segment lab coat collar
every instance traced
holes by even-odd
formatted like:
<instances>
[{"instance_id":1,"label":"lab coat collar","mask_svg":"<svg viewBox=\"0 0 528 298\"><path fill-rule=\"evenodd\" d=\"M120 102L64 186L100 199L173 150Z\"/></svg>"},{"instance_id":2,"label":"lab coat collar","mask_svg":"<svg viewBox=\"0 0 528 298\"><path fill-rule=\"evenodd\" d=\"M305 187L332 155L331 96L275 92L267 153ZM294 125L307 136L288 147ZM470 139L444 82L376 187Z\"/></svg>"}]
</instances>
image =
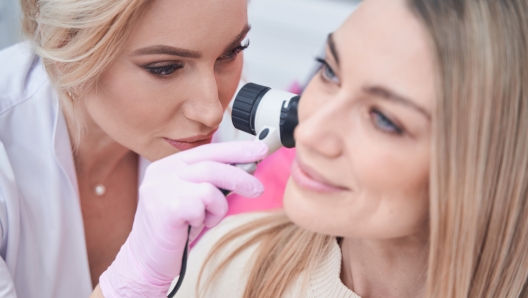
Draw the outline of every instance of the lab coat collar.
<instances>
[{"instance_id":1,"label":"lab coat collar","mask_svg":"<svg viewBox=\"0 0 528 298\"><path fill-rule=\"evenodd\" d=\"M53 97L54 122L53 141L53 145L55 156L59 165L68 178L70 186L74 189L72 189L78 199L80 197L74 163L71 142L65 118L62 111L60 102L56 93Z\"/></svg>"}]
</instances>

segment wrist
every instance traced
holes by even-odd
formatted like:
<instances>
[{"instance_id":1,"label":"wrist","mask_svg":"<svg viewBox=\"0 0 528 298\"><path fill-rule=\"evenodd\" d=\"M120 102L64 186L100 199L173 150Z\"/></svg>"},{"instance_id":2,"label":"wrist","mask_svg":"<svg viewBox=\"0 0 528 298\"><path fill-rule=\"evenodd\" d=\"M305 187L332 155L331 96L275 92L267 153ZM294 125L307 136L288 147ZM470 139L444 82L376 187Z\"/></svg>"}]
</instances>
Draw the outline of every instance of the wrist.
<instances>
[{"instance_id":1,"label":"wrist","mask_svg":"<svg viewBox=\"0 0 528 298\"><path fill-rule=\"evenodd\" d=\"M129 238L122 247L111 266L102 274L99 280L99 284L102 293L105 298L129 298L136 297L142 298L153 297L165 297L169 289L172 280L165 281L159 280L155 280L146 276L140 267L130 248Z\"/></svg>"}]
</instances>

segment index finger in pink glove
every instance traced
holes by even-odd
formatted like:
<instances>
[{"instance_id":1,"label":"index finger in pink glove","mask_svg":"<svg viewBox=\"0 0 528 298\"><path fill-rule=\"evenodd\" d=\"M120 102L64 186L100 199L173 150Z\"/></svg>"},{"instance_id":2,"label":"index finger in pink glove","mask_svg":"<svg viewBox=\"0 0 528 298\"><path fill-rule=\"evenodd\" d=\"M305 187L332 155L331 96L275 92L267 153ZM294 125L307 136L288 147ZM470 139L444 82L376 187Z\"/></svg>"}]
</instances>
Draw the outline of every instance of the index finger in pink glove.
<instances>
[{"instance_id":1,"label":"index finger in pink glove","mask_svg":"<svg viewBox=\"0 0 528 298\"><path fill-rule=\"evenodd\" d=\"M263 159L268 154L268 147L263 142L249 141L242 141L238 142L219 143L204 145L187 151L181 152L176 155L165 158L169 163L172 158L176 158L185 162L191 164L203 161L214 161L222 163L248 163Z\"/></svg>"},{"instance_id":2,"label":"index finger in pink glove","mask_svg":"<svg viewBox=\"0 0 528 298\"><path fill-rule=\"evenodd\" d=\"M219 163L210 161L202 161L179 171L177 175L182 179L191 182L199 183L202 182L207 182L212 184L219 188L231 191L243 196L251 198L259 196L264 190L262 183L252 175L234 166Z\"/></svg>"}]
</instances>

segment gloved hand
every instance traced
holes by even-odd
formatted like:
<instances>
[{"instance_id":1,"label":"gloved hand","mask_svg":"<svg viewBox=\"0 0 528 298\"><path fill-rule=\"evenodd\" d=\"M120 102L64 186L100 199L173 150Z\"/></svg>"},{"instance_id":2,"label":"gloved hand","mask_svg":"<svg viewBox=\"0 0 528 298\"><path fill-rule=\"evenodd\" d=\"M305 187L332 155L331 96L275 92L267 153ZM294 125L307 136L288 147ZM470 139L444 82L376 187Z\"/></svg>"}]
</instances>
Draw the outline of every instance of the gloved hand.
<instances>
[{"instance_id":1,"label":"gloved hand","mask_svg":"<svg viewBox=\"0 0 528 298\"><path fill-rule=\"evenodd\" d=\"M212 144L199 147L173 155L153 163L147 169L139 191L139 200L132 231L112 264L100 277L100 287L105 298L142 297L165 297L173 279L178 276L188 233L188 225L192 226L190 242L198 235L204 226L213 227L221 221L227 212L228 208L227 200L218 188L230 190L243 196L252 197L259 196L264 190L263 186L256 178L240 169L229 164L254 162L262 159L266 156L268 149L264 143L249 141Z\"/></svg>"}]
</instances>

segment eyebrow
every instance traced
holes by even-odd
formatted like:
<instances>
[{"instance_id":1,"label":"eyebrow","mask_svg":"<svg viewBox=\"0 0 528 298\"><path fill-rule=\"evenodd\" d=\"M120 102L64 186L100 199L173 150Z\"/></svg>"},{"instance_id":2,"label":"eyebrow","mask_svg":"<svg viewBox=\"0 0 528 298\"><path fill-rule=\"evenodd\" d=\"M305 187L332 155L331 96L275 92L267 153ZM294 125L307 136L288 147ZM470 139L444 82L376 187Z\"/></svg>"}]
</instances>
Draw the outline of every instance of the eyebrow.
<instances>
[{"instance_id":1,"label":"eyebrow","mask_svg":"<svg viewBox=\"0 0 528 298\"><path fill-rule=\"evenodd\" d=\"M157 45L143 48L134 51L132 55L136 56L143 55L151 55L162 54L182 57L185 58L192 58L196 59L201 58L202 54L200 52L184 49L174 47L165 45Z\"/></svg>"},{"instance_id":2,"label":"eyebrow","mask_svg":"<svg viewBox=\"0 0 528 298\"><path fill-rule=\"evenodd\" d=\"M155 45L135 50L132 54L133 56L146 55L151 55L162 54L182 57L185 58L189 58L198 59L202 57L202 53L196 51L174 47L166 45ZM251 28L247 23L244 28L240 34L235 38L233 42L231 42L228 48L233 46L233 44L239 43L241 39L245 37Z\"/></svg>"},{"instance_id":3,"label":"eyebrow","mask_svg":"<svg viewBox=\"0 0 528 298\"><path fill-rule=\"evenodd\" d=\"M431 117L430 113L420 106L416 104L411 100L408 99L393 92L388 89L381 86L373 86L369 87L362 88L364 92L378 97L408 106L416 110L425 116L429 120L431 120Z\"/></svg>"},{"instance_id":4,"label":"eyebrow","mask_svg":"<svg viewBox=\"0 0 528 298\"><path fill-rule=\"evenodd\" d=\"M339 63L339 56L333 37L333 33L331 33L328 35L327 42L328 46L333 56L337 63L338 65Z\"/></svg>"}]
</instances>

